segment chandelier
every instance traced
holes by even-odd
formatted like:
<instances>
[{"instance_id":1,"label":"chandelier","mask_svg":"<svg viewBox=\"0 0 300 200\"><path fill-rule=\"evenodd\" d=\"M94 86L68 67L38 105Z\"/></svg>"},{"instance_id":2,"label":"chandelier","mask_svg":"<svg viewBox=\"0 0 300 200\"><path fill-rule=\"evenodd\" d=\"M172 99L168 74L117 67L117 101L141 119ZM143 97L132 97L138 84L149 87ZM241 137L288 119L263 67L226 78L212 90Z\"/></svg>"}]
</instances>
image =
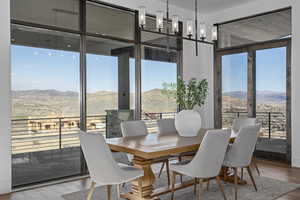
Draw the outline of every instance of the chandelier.
<instances>
[{"instance_id":1,"label":"chandelier","mask_svg":"<svg viewBox=\"0 0 300 200\"><path fill-rule=\"evenodd\" d=\"M186 36L183 36L183 33L179 33L179 15L173 15L170 19L169 12L170 14L169 5L169 0L166 0L166 12L160 10L156 12L156 29L154 30L147 29L146 24L146 6L140 6L138 12L139 10L139 26L141 31L158 34L163 35L168 37L166 38L173 37L185 40L194 41L196 49L196 56L198 56L198 44L201 43L212 45L214 45L218 38L218 33L217 26L213 26L211 32L211 41L207 41L207 34L206 23L202 22L198 24L198 2L199 1L195 0L195 17L194 22L191 18L186 20L186 31L185 29ZM164 24L164 17L166 17L166 24ZM169 42L167 47L169 49ZM197 31L199 27L199 32Z\"/></svg>"}]
</instances>

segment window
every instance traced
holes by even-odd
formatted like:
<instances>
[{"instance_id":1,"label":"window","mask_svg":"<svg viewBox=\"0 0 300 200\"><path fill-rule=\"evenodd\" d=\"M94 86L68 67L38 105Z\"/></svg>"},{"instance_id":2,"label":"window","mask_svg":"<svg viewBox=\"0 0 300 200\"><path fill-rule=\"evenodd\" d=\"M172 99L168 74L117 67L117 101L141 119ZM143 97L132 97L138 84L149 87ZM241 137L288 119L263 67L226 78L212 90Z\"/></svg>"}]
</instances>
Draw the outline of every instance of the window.
<instances>
[{"instance_id":1,"label":"window","mask_svg":"<svg viewBox=\"0 0 300 200\"><path fill-rule=\"evenodd\" d=\"M286 141L287 137L286 126L287 120L286 116L287 98L286 88L287 76L286 72L287 70L287 47L279 47L277 48L262 49L256 51L256 114L258 121L262 124L261 137L258 143L257 149L262 151L282 153L286 155L287 149Z\"/></svg>"},{"instance_id":2,"label":"window","mask_svg":"<svg viewBox=\"0 0 300 200\"><path fill-rule=\"evenodd\" d=\"M157 115L161 118L173 117L177 110L174 94L176 84L178 67L177 62L182 46L182 41L162 37L156 34L146 38L141 42L136 40L135 35L139 33L135 24L136 12L104 3L93 1L65 0L12 0L11 7L12 28L11 35L12 52L11 56L12 68L12 84L13 104L12 133L13 187L28 185L71 176L84 175L88 173L78 138L78 129L102 134L108 137L121 137L120 122L126 120L141 119L141 110L154 122L150 112L161 112ZM141 53L136 46L145 45ZM86 12L82 12L81 6L86 7ZM155 109L158 102L161 109Z\"/></svg>"},{"instance_id":3,"label":"window","mask_svg":"<svg viewBox=\"0 0 300 200\"><path fill-rule=\"evenodd\" d=\"M95 34L110 36L132 40L134 39L134 32L135 28L134 17L134 13L124 11L117 9L107 7L92 3L87 3L87 32Z\"/></svg>"},{"instance_id":4,"label":"window","mask_svg":"<svg viewBox=\"0 0 300 200\"><path fill-rule=\"evenodd\" d=\"M135 79L135 69L134 48L133 44L117 42L115 41L98 38L89 37L87 40L87 115L87 126L89 130L94 130L98 132L100 131L108 137L114 137L121 136L121 131L119 125L122 120L133 120L134 118Z\"/></svg>"},{"instance_id":5,"label":"window","mask_svg":"<svg viewBox=\"0 0 300 200\"><path fill-rule=\"evenodd\" d=\"M231 54L222 56L222 115L223 127L229 128L232 124L234 118L238 116L247 115L247 79L248 81L247 75L248 53L238 53L236 54Z\"/></svg>"},{"instance_id":6,"label":"window","mask_svg":"<svg viewBox=\"0 0 300 200\"><path fill-rule=\"evenodd\" d=\"M53 26L62 28L66 28L70 29L79 30L79 0L11 0L11 9L12 19L17 20L45 25Z\"/></svg>"},{"instance_id":7,"label":"window","mask_svg":"<svg viewBox=\"0 0 300 200\"><path fill-rule=\"evenodd\" d=\"M275 12L245 19L239 20L232 22L226 23L219 25L219 48L223 48L236 46L266 41L285 38L291 37L292 32L291 27L291 9L287 9Z\"/></svg>"},{"instance_id":8,"label":"window","mask_svg":"<svg viewBox=\"0 0 300 200\"><path fill-rule=\"evenodd\" d=\"M178 109L175 96L177 83L177 51L172 51L168 52L164 49L160 49L144 46L143 50L144 52L144 58L142 61L142 100L142 119L148 120L147 121L148 128L151 133L157 131L156 126L156 120L162 118L173 118Z\"/></svg>"},{"instance_id":9,"label":"window","mask_svg":"<svg viewBox=\"0 0 300 200\"><path fill-rule=\"evenodd\" d=\"M28 184L79 174L81 173L80 156L80 146L77 134L79 127L76 125L79 121L79 50L78 45L80 36L53 31L46 31L41 29L12 25L12 32L11 60L12 70L12 166L13 186Z\"/></svg>"}]
</instances>

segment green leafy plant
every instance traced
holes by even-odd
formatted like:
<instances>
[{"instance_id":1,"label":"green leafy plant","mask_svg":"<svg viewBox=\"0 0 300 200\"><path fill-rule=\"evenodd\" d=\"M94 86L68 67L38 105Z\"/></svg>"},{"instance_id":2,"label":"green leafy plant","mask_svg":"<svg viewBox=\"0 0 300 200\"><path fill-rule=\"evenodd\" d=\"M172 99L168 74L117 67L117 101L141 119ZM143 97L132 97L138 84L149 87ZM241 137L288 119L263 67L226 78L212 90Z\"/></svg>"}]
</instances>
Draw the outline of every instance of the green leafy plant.
<instances>
[{"instance_id":1,"label":"green leafy plant","mask_svg":"<svg viewBox=\"0 0 300 200\"><path fill-rule=\"evenodd\" d=\"M194 78L190 79L187 83L182 78L178 78L176 100L177 98L177 102L181 109L185 110L189 110L193 109L196 105L200 107L204 105L208 94L208 81L205 79L198 81Z\"/></svg>"},{"instance_id":2,"label":"green leafy plant","mask_svg":"<svg viewBox=\"0 0 300 200\"><path fill-rule=\"evenodd\" d=\"M166 96L169 99L176 98L176 93L177 87L176 83L170 82L172 83L168 83L164 82L162 85L163 88L161 92L162 92L162 94Z\"/></svg>"}]
</instances>

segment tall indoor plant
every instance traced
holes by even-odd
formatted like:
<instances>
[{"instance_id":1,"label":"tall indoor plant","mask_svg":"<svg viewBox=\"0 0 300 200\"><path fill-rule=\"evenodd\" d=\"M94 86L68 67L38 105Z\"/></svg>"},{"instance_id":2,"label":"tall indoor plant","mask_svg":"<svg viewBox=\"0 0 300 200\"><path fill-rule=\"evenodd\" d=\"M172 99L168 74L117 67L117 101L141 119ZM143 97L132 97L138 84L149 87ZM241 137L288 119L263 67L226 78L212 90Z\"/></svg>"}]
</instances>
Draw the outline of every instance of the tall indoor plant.
<instances>
[{"instance_id":1,"label":"tall indoor plant","mask_svg":"<svg viewBox=\"0 0 300 200\"><path fill-rule=\"evenodd\" d=\"M175 125L177 130L181 136L196 136L201 128L202 122L201 116L199 112L195 110L194 111L195 107L201 108L205 103L208 93L208 83L206 79L198 81L194 78L193 78L186 82L182 78L178 78L178 83L176 96L177 102L181 111L176 115L175 120Z\"/></svg>"}]
</instances>

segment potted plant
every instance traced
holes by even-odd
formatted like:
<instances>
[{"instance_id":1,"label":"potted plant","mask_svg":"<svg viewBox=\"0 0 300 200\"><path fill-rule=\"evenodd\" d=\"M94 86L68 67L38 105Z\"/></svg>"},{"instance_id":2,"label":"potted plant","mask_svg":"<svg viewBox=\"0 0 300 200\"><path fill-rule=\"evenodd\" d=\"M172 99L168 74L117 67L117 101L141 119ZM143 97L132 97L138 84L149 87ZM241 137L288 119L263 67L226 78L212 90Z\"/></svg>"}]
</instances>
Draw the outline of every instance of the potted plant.
<instances>
[{"instance_id":1,"label":"potted plant","mask_svg":"<svg viewBox=\"0 0 300 200\"><path fill-rule=\"evenodd\" d=\"M195 110L195 107L201 108L205 103L208 93L208 81L205 79L198 81L194 78L190 79L187 83L182 78L178 78L178 83L176 96L177 102L181 111L176 115L175 120L175 126L178 132L182 136L189 137L196 136L201 128L202 122L201 116L199 112Z\"/></svg>"}]
</instances>

